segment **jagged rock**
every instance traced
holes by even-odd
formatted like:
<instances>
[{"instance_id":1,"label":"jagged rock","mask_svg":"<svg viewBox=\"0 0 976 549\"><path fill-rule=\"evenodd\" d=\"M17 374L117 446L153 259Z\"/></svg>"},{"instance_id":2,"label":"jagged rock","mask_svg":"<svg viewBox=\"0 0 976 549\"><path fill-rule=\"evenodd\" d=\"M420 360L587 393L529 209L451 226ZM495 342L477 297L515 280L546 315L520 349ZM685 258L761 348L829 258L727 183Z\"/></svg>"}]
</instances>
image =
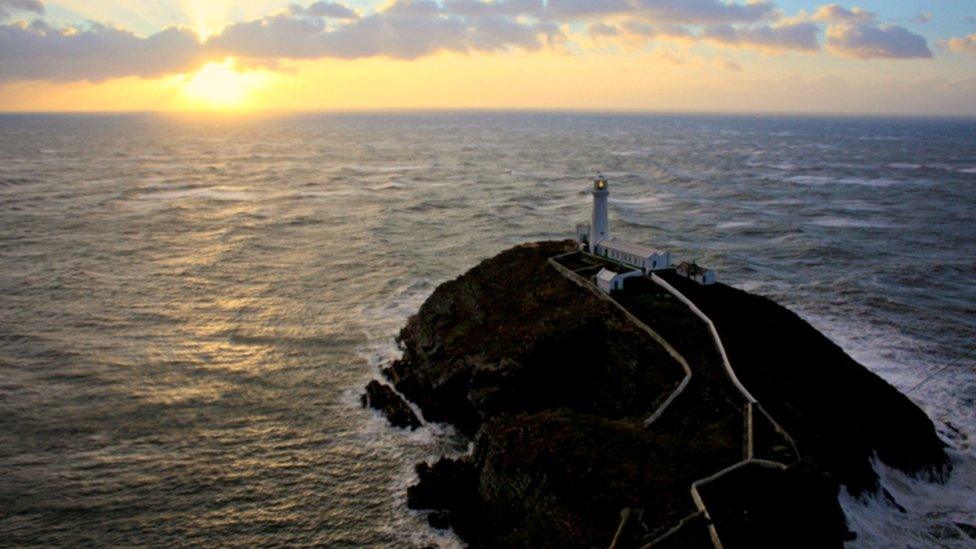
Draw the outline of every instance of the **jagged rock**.
<instances>
[{"instance_id":1,"label":"jagged rock","mask_svg":"<svg viewBox=\"0 0 976 549\"><path fill-rule=\"evenodd\" d=\"M789 547L817 549L841 548L847 539L844 514L837 503L838 485L815 466L801 461L781 470L753 463L743 466L713 482L704 485L698 490L726 547L778 547L787 539Z\"/></svg>"},{"instance_id":2,"label":"jagged rock","mask_svg":"<svg viewBox=\"0 0 976 549\"><path fill-rule=\"evenodd\" d=\"M551 242L517 247L486 261L454 281L441 285L402 330L398 338L405 349L403 358L384 371L403 395L418 404L427 420L451 423L471 437L485 419L498 413L538 410L561 406L614 418L647 415L678 383L684 373L674 359L615 308L584 291L547 266L546 258L573 249L568 243Z\"/></svg>"},{"instance_id":3,"label":"jagged rock","mask_svg":"<svg viewBox=\"0 0 976 549\"><path fill-rule=\"evenodd\" d=\"M454 460L447 458L442 458L432 465L425 463L420 463L416 467L419 482L415 485L408 488L408 507L421 510L440 509L455 509L469 506L473 500L474 492L473 487L476 480L475 470L470 462L465 459Z\"/></svg>"},{"instance_id":4,"label":"jagged rock","mask_svg":"<svg viewBox=\"0 0 976 549\"><path fill-rule=\"evenodd\" d=\"M959 522L955 522L955 525L967 536L971 539L976 540L976 525L965 523Z\"/></svg>"},{"instance_id":5,"label":"jagged rock","mask_svg":"<svg viewBox=\"0 0 976 549\"><path fill-rule=\"evenodd\" d=\"M707 329L685 306L644 279L631 279L617 297L634 314L677 348L697 372L686 390L650 428L643 423L680 382L683 370L667 352L612 305L574 284L547 264L548 258L572 249L571 242L548 242L516 247L484 262L459 278L441 285L399 333L404 357L383 371L398 390L418 405L427 420L448 422L476 440L472 456L418 466L419 483L408 491L410 507L437 510L428 519L439 528L448 522L471 547L518 546L568 547L609 545L625 508L644 510L626 529L626 546L642 545L675 529L669 543L708 543L707 526L691 498L690 485L743 460L745 411L741 394L731 386ZM856 490L878 490L870 459L876 453L881 460L908 473L940 477L948 472L948 461L930 420L908 399L860 365L796 315L768 300L719 284L707 287L675 280L714 319L738 374L772 416L791 434L796 448L764 416L756 420L756 456L785 462L786 470L747 469L712 485L707 497L730 548L772 542L795 547L797 541L837 547L850 537L836 497L839 482Z\"/></svg>"},{"instance_id":6,"label":"jagged rock","mask_svg":"<svg viewBox=\"0 0 976 549\"><path fill-rule=\"evenodd\" d=\"M451 522L451 513L447 511L433 511L428 514L428 524L435 529L444 530L450 528Z\"/></svg>"},{"instance_id":7,"label":"jagged rock","mask_svg":"<svg viewBox=\"0 0 976 549\"><path fill-rule=\"evenodd\" d=\"M421 423L409 405L389 386L374 380L366 386L366 392L361 398L364 407L368 406L379 411L385 415L391 424L396 427L414 430L421 426Z\"/></svg>"},{"instance_id":8,"label":"jagged rock","mask_svg":"<svg viewBox=\"0 0 976 549\"><path fill-rule=\"evenodd\" d=\"M950 470L950 463L930 418L908 398L891 385L847 355L842 349L793 312L767 298L724 285L702 286L677 276L664 275L668 281L690 298L713 320L721 334L730 359L742 381L765 407L800 444L802 454L828 471L853 494L878 491L877 477L869 462L875 454L885 463L906 473L932 480L941 479Z\"/></svg>"}]
</instances>

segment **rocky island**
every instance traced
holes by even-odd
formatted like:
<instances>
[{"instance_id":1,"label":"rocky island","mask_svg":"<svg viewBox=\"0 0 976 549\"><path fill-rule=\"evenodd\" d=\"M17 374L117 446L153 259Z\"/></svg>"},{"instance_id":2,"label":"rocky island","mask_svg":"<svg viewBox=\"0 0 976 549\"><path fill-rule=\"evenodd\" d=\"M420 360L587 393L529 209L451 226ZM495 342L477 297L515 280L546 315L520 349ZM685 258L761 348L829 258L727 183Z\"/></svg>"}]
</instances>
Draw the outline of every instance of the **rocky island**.
<instances>
[{"instance_id":1,"label":"rocky island","mask_svg":"<svg viewBox=\"0 0 976 549\"><path fill-rule=\"evenodd\" d=\"M931 421L916 405L789 310L765 298L721 284L699 285L668 270L658 273L661 282L677 290L711 321L725 348L717 348L710 326L685 303L645 276L628 279L622 289L606 297L586 283L602 265L570 241L527 244L503 252L439 287L398 334L404 356L383 371L396 392L375 381L363 402L385 411L401 427L417 426L412 412L399 395L416 404L426 421L450 423L475 441L471 455L417 466L419 481L407 493L410 507L427 510L433 527L451 527L472 547L519 546L574 547L838 547L851 536L836 497L841 486L855 494L882 490L870 462L872 456L906 473L939 482L949 471L949 462ZM734 365L734 380L725 364Z\"/></svg>"}]
</instances>

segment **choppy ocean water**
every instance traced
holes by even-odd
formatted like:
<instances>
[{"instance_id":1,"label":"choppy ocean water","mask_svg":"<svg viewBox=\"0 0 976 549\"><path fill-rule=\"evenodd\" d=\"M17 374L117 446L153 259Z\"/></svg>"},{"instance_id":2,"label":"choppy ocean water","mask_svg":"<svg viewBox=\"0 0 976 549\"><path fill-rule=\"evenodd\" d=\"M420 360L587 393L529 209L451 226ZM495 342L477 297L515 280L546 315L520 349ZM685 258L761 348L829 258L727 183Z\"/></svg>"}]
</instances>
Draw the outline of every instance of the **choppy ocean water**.
<instances>
[{"instance_id":1,"label":"choppy ocean water","mask_svg":"<svg viewBox=\"0 0 976 549\"><path fill-rule=\"evenodd\" d=\"M933 486L885 471L886 486L908 510L905 514L876 501L842 500L861 545L966 545L954 523L976 524L976 168L976 122L960 120L470 113L449 114L301 115L239 120L156 116L0 115L0 544L186 544L209 545L318 544L339 547L457 544L451 533L436 533L404 505L414 462L468 448L450 429L434 425L411 434L389 429L378 416L359 407L358 394L380 365L398 354L392 337L437 285L517 242L571 237L573 224L588 217L588 179L600 170L611 178L611 230L716 268L725 282L772 297L802 315L860 361L904 391L949 366L912 393L950 443L956 472L947 486Z\"/></svg>"}]
</instances>

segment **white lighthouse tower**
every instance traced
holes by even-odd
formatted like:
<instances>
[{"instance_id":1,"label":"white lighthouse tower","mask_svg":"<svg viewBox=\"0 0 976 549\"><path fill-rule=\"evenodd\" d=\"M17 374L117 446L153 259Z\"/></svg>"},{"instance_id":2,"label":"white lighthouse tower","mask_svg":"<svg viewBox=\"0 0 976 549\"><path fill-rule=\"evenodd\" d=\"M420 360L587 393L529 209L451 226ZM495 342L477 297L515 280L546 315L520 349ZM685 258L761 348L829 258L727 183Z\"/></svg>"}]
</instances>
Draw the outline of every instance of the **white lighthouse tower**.
<instances>
[{"instance_id":1,"label":"white lighthouse tower","mask_svg":"<svg viewBox=\"0 0 976 549\"><path fill-rule=\"evenodd\" d=\"M592 214L591 223L576 224L576 239L578 249L612 262L618 263L624 270L631 268L630 272L623 273L605 268L598 274L597 285L606 292L622 289L622 281L627 278L657 271L670 269L671 257L669 252L660 250L610 237L608 221L608 205L609 189L607 180L602 174L594 179ZM714 283L714 272L710 278L703 273L700 279L702 284Z\"/></svg>"},{"instance_id":2,"label":"white lighthouse tower","mask_svg":"<svg viewBox=\"0 0 976 549\"><path fill-rule=\"evenodd\" d=\"M610 238L608 220L608 199L609 191L607 179L603 175L598 175L594 180L594 187L592 192L593 198L593 206L588 245L591 253L596 253L596 248L599 243Z\"/></svg>"}]
</instances>

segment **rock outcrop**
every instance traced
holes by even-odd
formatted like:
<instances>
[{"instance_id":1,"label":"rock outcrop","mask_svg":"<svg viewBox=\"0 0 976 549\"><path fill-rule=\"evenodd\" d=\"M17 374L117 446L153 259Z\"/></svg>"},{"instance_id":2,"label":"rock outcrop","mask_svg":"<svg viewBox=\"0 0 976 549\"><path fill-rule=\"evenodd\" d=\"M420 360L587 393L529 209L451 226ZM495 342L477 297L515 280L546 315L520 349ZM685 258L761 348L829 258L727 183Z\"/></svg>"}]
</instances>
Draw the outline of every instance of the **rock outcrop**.
<instances>
[{"instance_id":1,"label":"rock outcrop","mask_svg":"<svg viewBox=\"0 0 976 549\"><path fill-rule=\"evenodd\" d=\"M488 260L456 280L443 283L408 322L398 337L405 355L385 371L400 392L420 407L426 420L450 423L472 437L485 419L501 414L565 407L609 418L642 417L653 411L682 378L681 368L667 352L628 321L622 313L577 287L547 265L546 258L567 251L566 243L546 243L519 247Z\"/></svg>"},{"instance_id":2,"label":"rock outcrop","mask_svg":"<svg viewBox=\"0 0 976 549\"><path fill-rule=\"evenodd\" d=\"M695 371L690 385L651 426L644 422L680 384L684 370L665 349L612 304L568 280L546 261L573 248L569 242L547 242L516 247L484 262L457 279L440 286L399 334L404 356L384 371L399 392L418 405L426 420L450 423L475 440L473 455L417 466L419 481L407 494L411 508L434 510L429 521L436 527L450 526L472 546L607 546L616 538L617 546L708 547L717 528L727 548L772 543L796 547L839 547L849 535L836 497L841 483L856 491L878 489L869 461L872 455L909 473L937 477L947 472L948 462L930 420L902 394L858 364L793 313L768 300L721 285L703 287L668 278L714 319L740 378L793 438L788 441L764 415L754 420L755 461L745 461L744 424L753 414L729 383L707 329L686 307L645 279L631 279L616 300L679 351Z\"/></svg>"},{"instance_id":3,"label":"rock outcrop","mask_svg":"<svg viewBox=\"0 0 976 549\"><path fill-rule=\"evenodd\" d=\"M939 480L949 469L949 462L931 421L926 414L892 386L848 356L842 349L793 312L769 299L724 285L702 286L677 276L665 274L665 278L687 296L712 319L721 334L731 362L743 383L797 441L804 456L822 467L854 493L878 490L877 477L869 462L875 454L885 463L910 475L917 475L930 480Z\"/></svg>"},{"instance_id":4,"label":"rock outcrop","mask_svg":"<svg viewBox=\"0 0 976 549\"><path fill-rule=\"evenodd\" d=\"M368 406L381 412L394 427L407 428L414 430L421 426L421 422L407 403L389 386L374 380L367 385L365 394L361 398L364 407Z\"/></svg>"}]
</instances>

